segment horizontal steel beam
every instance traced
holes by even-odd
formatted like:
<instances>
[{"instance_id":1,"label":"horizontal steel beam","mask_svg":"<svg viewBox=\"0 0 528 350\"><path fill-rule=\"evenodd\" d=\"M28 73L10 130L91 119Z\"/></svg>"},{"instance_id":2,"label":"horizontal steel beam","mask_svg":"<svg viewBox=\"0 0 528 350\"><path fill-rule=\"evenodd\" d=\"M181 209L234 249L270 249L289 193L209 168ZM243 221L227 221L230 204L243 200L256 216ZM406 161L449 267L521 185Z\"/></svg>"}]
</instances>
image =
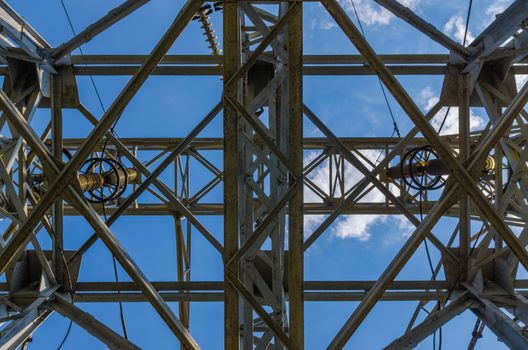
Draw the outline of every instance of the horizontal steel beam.
<instances>
[{"instance_id":1,"label":"horizontal steel beam","mask_svg":"<svg viewBox=\"0 0 528 350\"><path fill-rule=\"evenodd\" d=\"M375 214L392 215L402 215L401 211L393 205L388 205L382 201L378 203L355 203L344 209L342 215L371 215ZM138 203L138 207L130 207L121 215L130 216L156 216L173 215L173 209L168 205L160 203ZM223 215L224 205L221 203L200 203L187 206L188 210L194 215L199 216ZM316 203L306 202L304 205L304 214L309 215L327 215L337 208L337 206L342 199L336 199L334 203ZM504 221L509 225L523 228L526 223L524 219L517 217L515 212L510 212ZM458 205L456 204L447 210L444 216L451 217L457 217L458 213ZM437 202L429 201L422 204L422 214L427 214L435 204ZM68 205L65 208L65 215L70 216L76 216L81 215L76 209ZM410 204L405 207L411 212L416 215L420 214L420 209L419 204ZM117 209L116 207L105 206L106 214L111 216ZM473 210L472 215L472 219L477 220L481 220L477 212ZM95 209L99 214L103 214L102 207L96 207Z\"/></svg>"},{"instance_id":2,"label":"horizontal steel beam","mask_svg":"<svg viewBox=\"0 0 528 350\"><path fill-rule=\"evenodd\" d=\"M370 149L383 150L389 147L394 147L400 142L400 138L382 137L340 137L338 140L351 150L355 149L357 150ZM137 148L138 151L147 150L163 150L176 148L185 138L118 138L125 146ZM198 137L191 141L189 147L196 151L205 150L223 150L223 138L202 138ZM328 138L323 138L311 137L303 139L303 147L306 151L311 149L318 150L325 149L333 145ZM84 139L78 138L65 138L63 142L65 147L71 149L75 149L81 145ZM458 143L458 135L446 135L441 138L445 142L455 147ZM425 138L417 137L412 139L408 143L409 146L417 146L424 145L429 143ZM474 132L471 137L472 142L475 144L480 136L480 132ZM100 151L106 142L102 139L98 144L94 151ZM258 146L258 140L254 140ZM52 142L48 140L48 145ZM185 154L185 150L181 153Z\"/></svg>"},{"instance_id":3,"label":"horizontal steel beam","mask_svg":"<svg viewBox=\"0 0 528 350\"><path fill-rule=\"evenodd\" d=\"M140 292L106 292L102 293L92 292L90 293L78 293L74 294L74 300L79 303L86 302L146 302L145 298ZM224 302L224 292L190 292L186 293L180 292L161 292L160 295L166 302L177 302L181 301L200 302ZM402 291L400 292L386 292L381 299L383 301L410 301L429 300L434 301L439 300L443 300L448 296L448 291L439 292L429 291ZM302 295L304 300L310 302L324 302L361 301L367 292L306 292Z\"/></svg>"},{"instance_id":4,"label":"horizontal steel beam","mask_svg":"<svg viewBox=\"0 0 528 350\"><path fill-rule=\"evenodd\" d=\"M153 282L153 286L160 291L223 291L224 281L195 281L187 282L165 281L163 282ZM323 290L330 291L357 290L362 291L370 289L375 281L304 281L304 287L305 291L319 291ZM80 292L99 291L97 292L112 291L138 291L137 286L132 282L79 282L76 286L76 291ZM438 289L447 290L449 286L446 281L435 281L427 280L419 281L406 280L402 281L394 281L391 285L390 290L415 290ZM518 288L528 288L528 280L518 280L515 285Z\"/></svg>"},{"instance_id":5,"label":"horizontal steel beam","mask_svg":"<svg viewBox=\"0 0 528 350\"><path fill-rule=\"evenodd\" d=\"M221 76L221 67L213 66L158 66L151 75L211 76ZM366 66L304 66L302 71L304 75L373 75L376 73ZM74 66L73 73L78 76L89 75L132 75L136 73L140 66L121 66ZM443 65L434 66L420 65L388 65L389 70L396 75L445 75L447 71L447 66ZM526 74L528 69L520 69L518 74Z\"/></svg>"},{"instance_id":6,"label":"horizontal steel beam","mask_svg":"<svg viewBox=\"0 0 528 350\"><path fill-rule=\"evenodd\" d=\"M74 293L73 298L76 303L81 303L123 302L147 302L145 296L139 292L110 292L106 291L104 292L82 292ZM388 291L384 293L380 300L393 302L402 301L444 301L449 295L449 290L435 291L428 290L410 291L407 290L403 291ZM308 302L357 302L363 300L366 295L366 291L325 291L321 292L304 292L303 299ZM193 291L191 292L159 292L160 296L167 302L178 302L182 301L197 302L224 302L224 291L217 291L197 292ZM528 297L528 291L519 291L519 294Z\"/></svg>"},{"instance_id":7,"label":"horizontal steel beam","mask_svg":"<svg viewBox=\"0 0 528 350\"><path fill-rule=\"evenodd\" d=\"M375 75L375 73L369 66L349 65L305 65L303 68L303 75L310 76L331 76L335 75L354 76ZM162 65L155 68L151 75L166 76L221 76L221 68L217 66L195 65ZM104 65L82 66L81 65L73 67L73 73L77 76L97 75L106 76L134 75L139 69L140 65ZM403 65L386 65L390 72L395 75L409 75L413 76L428 75L445 75L447 71L447 65ZM511 73L518 75L524 75L528 74L528 66L524 64L512 66ZM9 72L6 66L0 66L0 75L7 76Z\"/></svg>"},{"instance_id":8,"label":"horizontal steel beam","mask_svg":"<svg viewBox=\"0 0 528 350\"><path fill-rule=\"evenodd\" d=\"M94 55L71 55L71 63L75 65L140 65L149 57L146 55ZM434 64L441 65L449 63L449 55L445 54L395 54L393 55L379 55L380 59L387 64L417 64L432 65ZM205 64L212 65L221 64L223 61L223 55L166 55L159 64L162 65L201 65ZM310 65L318 64L322 65L333 64L365 64L368 62L360 55L303 55L303 64Z\"/></svg>"},{"instance_id":9,"label":"horizontal steel beam","mask_svg":"<svg viewBox=\"0 0 528 350\"><path fill-rule=\"evenodd\" d=\"M337 281L308 280L304 282L304 289L306 292L317 291L327 291L331 292L340 291L365 291L370 289L376 282L372 280L359 280ZM152 281L153 287L160 291L223 291L224 285L224 281ZM88 282L78 282L75 287L75 291L79 293L88 292L110 292L118 290L122 292L135 292L140 291L134 282L112 282L90 281ZM421 291L428 290L447 291L450 286L448 282L443 280L400 280L392 282L388 289L390 291ZM514 288L522 292L528 292L528 279L520 279L513 282ZM0 283L0 291L5 292L9 291L7 283Z\"/></svg>"}]
</instances>

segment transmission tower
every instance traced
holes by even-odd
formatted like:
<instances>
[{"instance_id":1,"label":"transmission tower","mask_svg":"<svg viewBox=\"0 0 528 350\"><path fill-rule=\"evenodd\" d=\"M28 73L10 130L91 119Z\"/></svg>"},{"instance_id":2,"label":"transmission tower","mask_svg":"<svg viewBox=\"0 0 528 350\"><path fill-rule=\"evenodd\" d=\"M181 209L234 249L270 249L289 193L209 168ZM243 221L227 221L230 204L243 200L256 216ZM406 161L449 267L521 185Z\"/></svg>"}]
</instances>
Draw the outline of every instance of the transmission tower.
<instances>
[{"instance_id":1,"label":"transmission tower","mask_svg":"<svg viewBox=\"0 0 528 350\"><path fill-rule=\"evenodd\" d=\"M113 349L138 349L133 334L127 334L121 307L122 329L112 329L80 307L84 303L149 303L185 350L201 349L191 331L193 302L222 302L224 307L223 349L313 349L305 332L305 303L357 301L357 305L327 346L328 350L348 348L359 328L378 302L416 301L410 321L385 349L411 349L433 335L441 336L441 328L464 312L475 314L477 323L462 347L476 348L485 327L492 331L502 343L513 349L528 349L528 280L518 278L519 272L528 269L527 188L528 85L517 90L516 76L527 74L528 1L516 0L468 45L458 43L396 0L372 0L444 48L445 54L376 54L357 19L336 0L320 0L321 10L327 12L359 55L303 55L303 6L307 1L185 1L173 22L149 54L136 55L71 54L134 12L148 9L148 0L127 0L78 33L69 40L54 48L5 1L0 1L0 74L4 75L0 101L0 215L6 228L0 239L0 272L5 277L0 286L0 349L28 348L33 333L54 313L59 313ZM414 228L380 276L374 280L305 280L304 256L341 216L400 215ZM114 132L124 111L150 76L213 76L221 79L221 97L186 136L177 138L121 138ZM389 104L395 129L393 137L341 137L331 130L303 97L303 76L372 76L378 79L387 104L391 95L413 126L401 134ZM126 216L167 216L174 221L176 274L174 280L154 281L145 274L112 231L111 224ZM80 76L92 77L101 76L127 76L128 82L100 118L85 105L77 84ZM116 262L130 281L79 281L84 255L100 240ZM441 76L443 83L440 100L424 114L396 77L401 76ZM205 239L223 263L223 280L203 281L192 279L193 238ZM188 26L199 26L210 54L167 53ZM432 277L408 280L396 278L422 244L427 248ZM64 241L73 232L63 229L66 216L83 217L94 232L82 245L66 249ZM76 110L93 127L84 140L64 134L64 110ZM431 120L457 109L458 134L445 134L433 126ZM470 130L471 108L483 108L490 122L480 132ZM33 118L38 108L50 111L44 132L37 132ZM200 137L201 132L220 118L224 137ZM449 218L457 223L449 235L438 229L438 221ZM313 173L327 165L325 186L313 180ZM302 127L308 121L322 136L308 137ZM307 230L304 223L306 217L320 217L316 229ZM202 217L214 217L223 223L210 230ZM348 179L349 168L361 174L359 181ZM205 184L195 185L197 172L208 179ZM213 191L224 193L221 201L210 200ZM43 244L42 235L53 242L49 248ZM168 303L177 303L176 313Z\"/></svg>"}]
</instances>

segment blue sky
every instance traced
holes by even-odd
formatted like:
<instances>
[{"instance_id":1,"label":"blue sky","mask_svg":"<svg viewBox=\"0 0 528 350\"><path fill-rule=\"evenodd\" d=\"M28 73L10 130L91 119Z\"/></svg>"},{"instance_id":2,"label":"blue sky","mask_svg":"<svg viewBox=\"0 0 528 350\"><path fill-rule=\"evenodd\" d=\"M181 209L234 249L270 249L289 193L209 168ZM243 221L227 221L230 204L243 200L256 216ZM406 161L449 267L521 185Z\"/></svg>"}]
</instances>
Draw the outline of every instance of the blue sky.
<instances>
[{"instance_id":1,"label":"blue sky","mask_svg":"<svg viewBox=\"0 0 528 350\"><path fill-rule=\"evenodd\" d=\"M408 222L400 217L357 216L340 218L307 252L305 258L305 280L376 280L411 232ZM120 137L184 137L192 128L221 98L221 81L216 77L157 77L149 79L125 111L116 130ZM392 126L376 77L371 76L356 77L310 76L304 78L304 96L306 104L339 136L391 136ZM123 217L111 228L124 246L151 280L175 280L176 274L173 219L165 217ZM154 0L83 46L85 54L142 54L150 51L168 27L182 5L182 1ZM380 8L371 0L355 0L368 40L378 53L448 53L445 49ZM416 302L382 303L378 304L345 349L379 349L403 333ZM306 3L304 10L304 54L353 54L357 52L319 3ZM324 349L352 311L357 303L306 302L306 349ZM144 349L179 348L175 338L147 303L128 303L124 306L130 339ZM9 3L54 47L72 36L59 0L24 1L14 0ZM468 1L445 0L440 3L434 0L401 0L419 14L458 41L462 40ZM194 303L191 307L191 332L204 349L221 349L223 345L223 303ZM222 263L219 255L197 232L193 232L192 280L222 280ZM111 255L99 241L85 256L79 279L83 281L113 281ZM112 0L64 0L78 32L121 2ZM425 111L430 108L439 94L442 82L440 77L399 77L409 93ZM476 319L471 313L466 312L444 327L444 349L466 348ZM68 320L54 314L35 334L30 349L54 349L59 344L68 325ZM468 39L477 36L510 1L498 0L475 1ZM197 23L193 22L169 51L173 54L209 54ZM67 217L66 222L66 249L75 249L93 232L82 218ZM115 330L120 331L118 304L77 304ZM129 78L123 77L94 77L106 107L112 102ZM421 247L398 277L402 279L430 278L424 251ZM64 349L104 349L103 345L75 324ZM77 111L64 111L65 137L84 137L91 128ZM98 118L103 114L87 76L78 79L81 100ZM392 99L388 97L403 135L411 128L411 123ZM217 217L200 217L201 221L222 241L222 219ZM478 349L500 349L505 348L487 328ZM448 240L454 220L444 219L434 231L442 240ZM35 130L41 130L49 120L49 110L39 110L33 123ZM475 130L481 128L488 122L482 110L473 109L472 125ZM221 137L221 115L200 136ZM456 110L448 118L445 132L456 132ZM221 15L212 14L217 34L221 37ZM310 124L306 123L305 136L316 136L321 134ZM308 232L322 218L312 218L306 223ZM432 339L427 339L417 349L432 349ZM358 172L350 168L346 175L357 182ZM205 175L197 173L193 181L206 181ZM323 166L312 176L324 178ZM349 0L341 0L351 16ZM221 167L218 153L211 158ZM121 270L119 279L130 280ZM211 198L221 198L221 192L215 192ZM49 247L43 234L40 239ZM372 200L380 200L374 192ZM439 255L433 251L435 262Z\"/></svg>"}]
</instances>

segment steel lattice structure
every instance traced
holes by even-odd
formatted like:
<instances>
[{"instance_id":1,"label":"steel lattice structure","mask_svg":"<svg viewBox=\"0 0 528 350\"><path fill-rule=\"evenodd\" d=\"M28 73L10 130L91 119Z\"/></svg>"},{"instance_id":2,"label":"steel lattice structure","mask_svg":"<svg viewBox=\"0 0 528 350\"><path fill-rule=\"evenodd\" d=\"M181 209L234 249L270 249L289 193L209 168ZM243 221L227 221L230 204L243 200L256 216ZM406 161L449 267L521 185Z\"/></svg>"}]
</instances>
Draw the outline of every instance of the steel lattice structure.
<instances>
[{"instance_id":1,"label":"steel lattice structure","mask_svg":"<svg viewBox=\"0 0 528 350\"><path fill-rule=\"evenodd\" d=\"M1 124L10 134L0 140L1 215L10 223L0 242L0 270L7 282L0 284L1 349L17 349L54 312L64 315L111 348L137 349L132 342L76 306L73 302L149 302L185 349L201 349L189 331L191 302L223 302L225 312L224 349L304 349L304 303L316 301L359 301L358 306L327 347L342 350L378 301L418 301L418 306L405 334L387 345L387 349L412 348L462 312L470 310L511 349L528 349L526 332L528 280L517 279L518 267L528 269L526 145L528 85L517 91L514 76L526 73L528 2L517 0L467 47L456 42L395 0L373 0L448 50L449 54L377 55L337 0L320 1L360 55L303 55L303 1L228 1L212 3L188 0L150 55L73 55L69 54L149 1L128 0L60 46L53 48L3 0L0 4L0 73L6 77L0 94ZM304 281L304 254L340 215L403 214L416 228L376 281ZM303 75L372 75L376 74L415 127L401 138L337 137L303 101ZM222 97L184 138L117 138L111 128L150 75L199 75L222 76ZM149 281L109 228L121 215L164 215L173 218L177 240L178 277L173 281ZM86 188L117 183L122 173L91 175L79 171L88 158L106 152L122 160L131 174L121 176L133 186L120 198L111 198L106 206L86 200ZM75 78L85 75L130 76L129 81L99 120L82 102ZM82 257L100 239L134 282L76 282ZM190 279L191 227L198 231L223 258L224 280L211 282ZM424 115L397 79L397 75L436 75L444 78L441 100ZM436 269L445 279L394 280L425 239L442 254ZM169 49L194 17L203 27L213 55L166 55ZM443 188L428 191L410 184L407 175L432 173L429 158L404 164L409 151L427 148L439 158L435 162ZM75 251L63 250L63 220L66 215L83 216L93 229L93 235ZM63 138L63 112L65 108L77 109L94 127L85 139ZM445 105L459 108L459 135L440 136L429 122ZM470 107L484 107L490 122L482 132L469 132ZM436 236L434 227L443 216L459 220L448 243ZM206 11L213 7L223 13L222 46L215 40ZM49 126L39 135L30 123L37 107L50 109ZM223 118L223 138L204 138L199 135L220 114ZM310 175L323 163L331 165L326 189L312 181ZM223 217L224 226L220 233L210 232L198 218L207 215ZM326 217L314 232L304 232L305 215L322 215ZM47 231L54 242L52 250L42 249L36 235L41 229ZM323 137L304 137L303 121L308 120L319 129ZM211 179L198 189L192 186L192 173L200 170ZM346 177L346 167L357 169L364 177L352 184ZM221 187L224 201L212 203L206 195ZM417 322L422 307L434 305L423 322ZM169 169L176 183L167 184L160 175ZM224 160L221 168L207 158L212 152ZM382 152L378 163L372 162L365 151ZM369 201L371 191L381 192L384 201ZM470 220L481 220L484 228L475 232ZM313 192L318 200L304 200L306 190ZM318 155L305 162L304 152L309 150ZM178 316L166 303L178 302ZM507 177L501 169L504 163L509 170Z\"/></svg>"}]
</instances>

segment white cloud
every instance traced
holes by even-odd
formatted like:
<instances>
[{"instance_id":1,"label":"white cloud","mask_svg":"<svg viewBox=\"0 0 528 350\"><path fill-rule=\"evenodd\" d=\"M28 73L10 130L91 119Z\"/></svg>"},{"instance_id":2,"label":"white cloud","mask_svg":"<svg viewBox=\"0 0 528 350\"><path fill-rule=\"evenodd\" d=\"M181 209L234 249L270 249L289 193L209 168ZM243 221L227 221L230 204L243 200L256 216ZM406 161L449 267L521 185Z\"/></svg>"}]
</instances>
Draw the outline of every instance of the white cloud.
<instances>
[{"instance_id":1,"label":"white cloud","mask_svg":"<svg viewBox=\"0 0 528 350\"><path fill-rule=\"evenodd\" d=\"M327 21L326 22L322 22L320 26L322 28L320 29L327 30L331 29L338 26L337 25L335 22Z\"/></svg>"},{"instance_id":2,"label":"white cloud","mask_svg":"<svg viewBox=\"0 0 528 350\"><path fill-rule=\"evenodd\" d=\"M435 94L430 86L428 86L421 90L418 96L418 101L426 111L430 109L439 101L439 97L435 95Z\"/></svg>"},{"instance_id":3,"label":"white cloud","mask_svg":"<svg viewBox=\"0 0 528 350\"><path fill-rule=\"evenodd\" d=\"M458 107L451 107L447 114L447 108L443 107L431 121L431 125L438 131L443 122L444 124L440 133L441 135L458 134ZM419 103L426 111L430 109L439 101L439 97L435 94L430 86L429 86L420 91L417 99ZM485 124L484 120L479 116L475 114L471 109L470 112L470 130L476 130L481 129Z\"/></svg>"},{"instance_id":4,"label":"white cloud","mask_svg":"<svg viewBox=\"0 0 528 350\"><path fill-rule=\"evenodd\" d=\"M372 0L338 0L342 7L348 12L351 17L355 19L354 4L362 24L367 26L378 25L388 25L395 16L391 12L376 4L374 4ZM416 10L422 0L399 0L401 4L410 8ZM336 26L334 20L328 19L321 21L320 26L319 24L320 29L330 29Z\"/></svg>"},{"instance_id":5,"label":"white cloud","mask_svg":"<svg viewBox=\"0 0 528 350\"><path fill-rule=\"evenodd\" d=\"M373 25L388 25L395 16L390 12L384 8L378 5L373 4L373 2L368 0L354 0L353 4L351 0L339 0L344 9L352 13L354 12L353 6L354 3L358 14L359 18L364 24L368 26ZM400 3L412 9L416 9L419 4L421 0L401 0Z\"/></svg>"},{"instance_id":6,"label":"white cloud","mask_svg":"<svg viewBox=\"0 0 528 350\"><path fill-rule=\"evenodd\" d=\"M311 235L315 230L323 221L325 217L321 215L304 215L304 233L305 237L307 237ZM310 202L306 200L305 198L305 202Z\"/></svg>"},{"instance_id":7,"label":"white cloud","mask_svg":"<svg viewBox=\"0 0 528 350\"><path fill-rule=\"evenodd\" d=\"M390 235L390 242L395 242L402 238L409 237L416 227L403 215L345 215L343 219L337 222L333 232L338 238L354 238L363 241L368 241L371 237L371 231L374 226L382 224L390 224L393 231L399 233L396 235Z\"/></svg>"},{"instance_id":8,"label":"white cloud","mask_svg":"<svg viewBox=\"0 0 528 350\"><path fill-rule=\"evenodd\" d=\"M492 3L487 7L485 12L489 17L488 22L490 23L495 20L496 16L501 13L511 4L512 0L496 0L496 1Z\"/></svg>"},{"instance_id":9,"label":"white cloud","mask_svg":"<svg viewBox=\"0 0 528 350\"><path fill-rule=\"evenodd\" d=\"M458 15L453 15L444 26L443 30L446 35L452 36L461 43L463 43L464 39L466 25L465 20L462 16ZM471 43L474 39L474 37L468 29L466 40L466 44Z\"/></svg>"},{"instance_id":10,"label":"white cloud","mask_svg":"<svg viewBox=\"0 0 528 350\"><path fill-rule=\"evenodd\" d=\"M348 238L353 238L362 241L368 241L371 237L371 231L374 226L390 222L393 226L398 228L398 233L402 236L408 235L414 226L408 222L406 218L402 216L386 215L341 215L335 222L329 231L335 236L343 239ZM330 169L329 162L325 161L318 167L308 175L309 179L324 191L328 193ZM349 163L345 162L345 192L364 178L363 174ZM307 235L311 234L323 221L326 217L319 215L306 215L304 221L305 231ZM359 202L380 203L385 201L385 197L379 190L373 189L361 199ZM306 203L321 203L322 199L313 192L312 190L305 186L304 194ZM379 155L379 151L367 150L362 152L371 162L375 162ZM306 156L304 161L305 165L317 157L318 153L312 152ZM365 160L363 162L367 168L371 170L371 167ZM342 194L338 190L337 197ZM395 188L390 189L395 192Z\"/></svg>"},{"instance_id":11,"label":"white cloud","mask_svg":"<svg viewBox=\"0 0 528 350\"><path fill-rule=\"evenodd\" d=\"M387 220L385 216L371 215L346 215L342 220L338 221L335 227L334 232L337 237L344 238L355 238L361 241L365 241L369 240L371 236L370 232L370 228L377 223L381 223Z\"/></svg>"}]
</instances>

